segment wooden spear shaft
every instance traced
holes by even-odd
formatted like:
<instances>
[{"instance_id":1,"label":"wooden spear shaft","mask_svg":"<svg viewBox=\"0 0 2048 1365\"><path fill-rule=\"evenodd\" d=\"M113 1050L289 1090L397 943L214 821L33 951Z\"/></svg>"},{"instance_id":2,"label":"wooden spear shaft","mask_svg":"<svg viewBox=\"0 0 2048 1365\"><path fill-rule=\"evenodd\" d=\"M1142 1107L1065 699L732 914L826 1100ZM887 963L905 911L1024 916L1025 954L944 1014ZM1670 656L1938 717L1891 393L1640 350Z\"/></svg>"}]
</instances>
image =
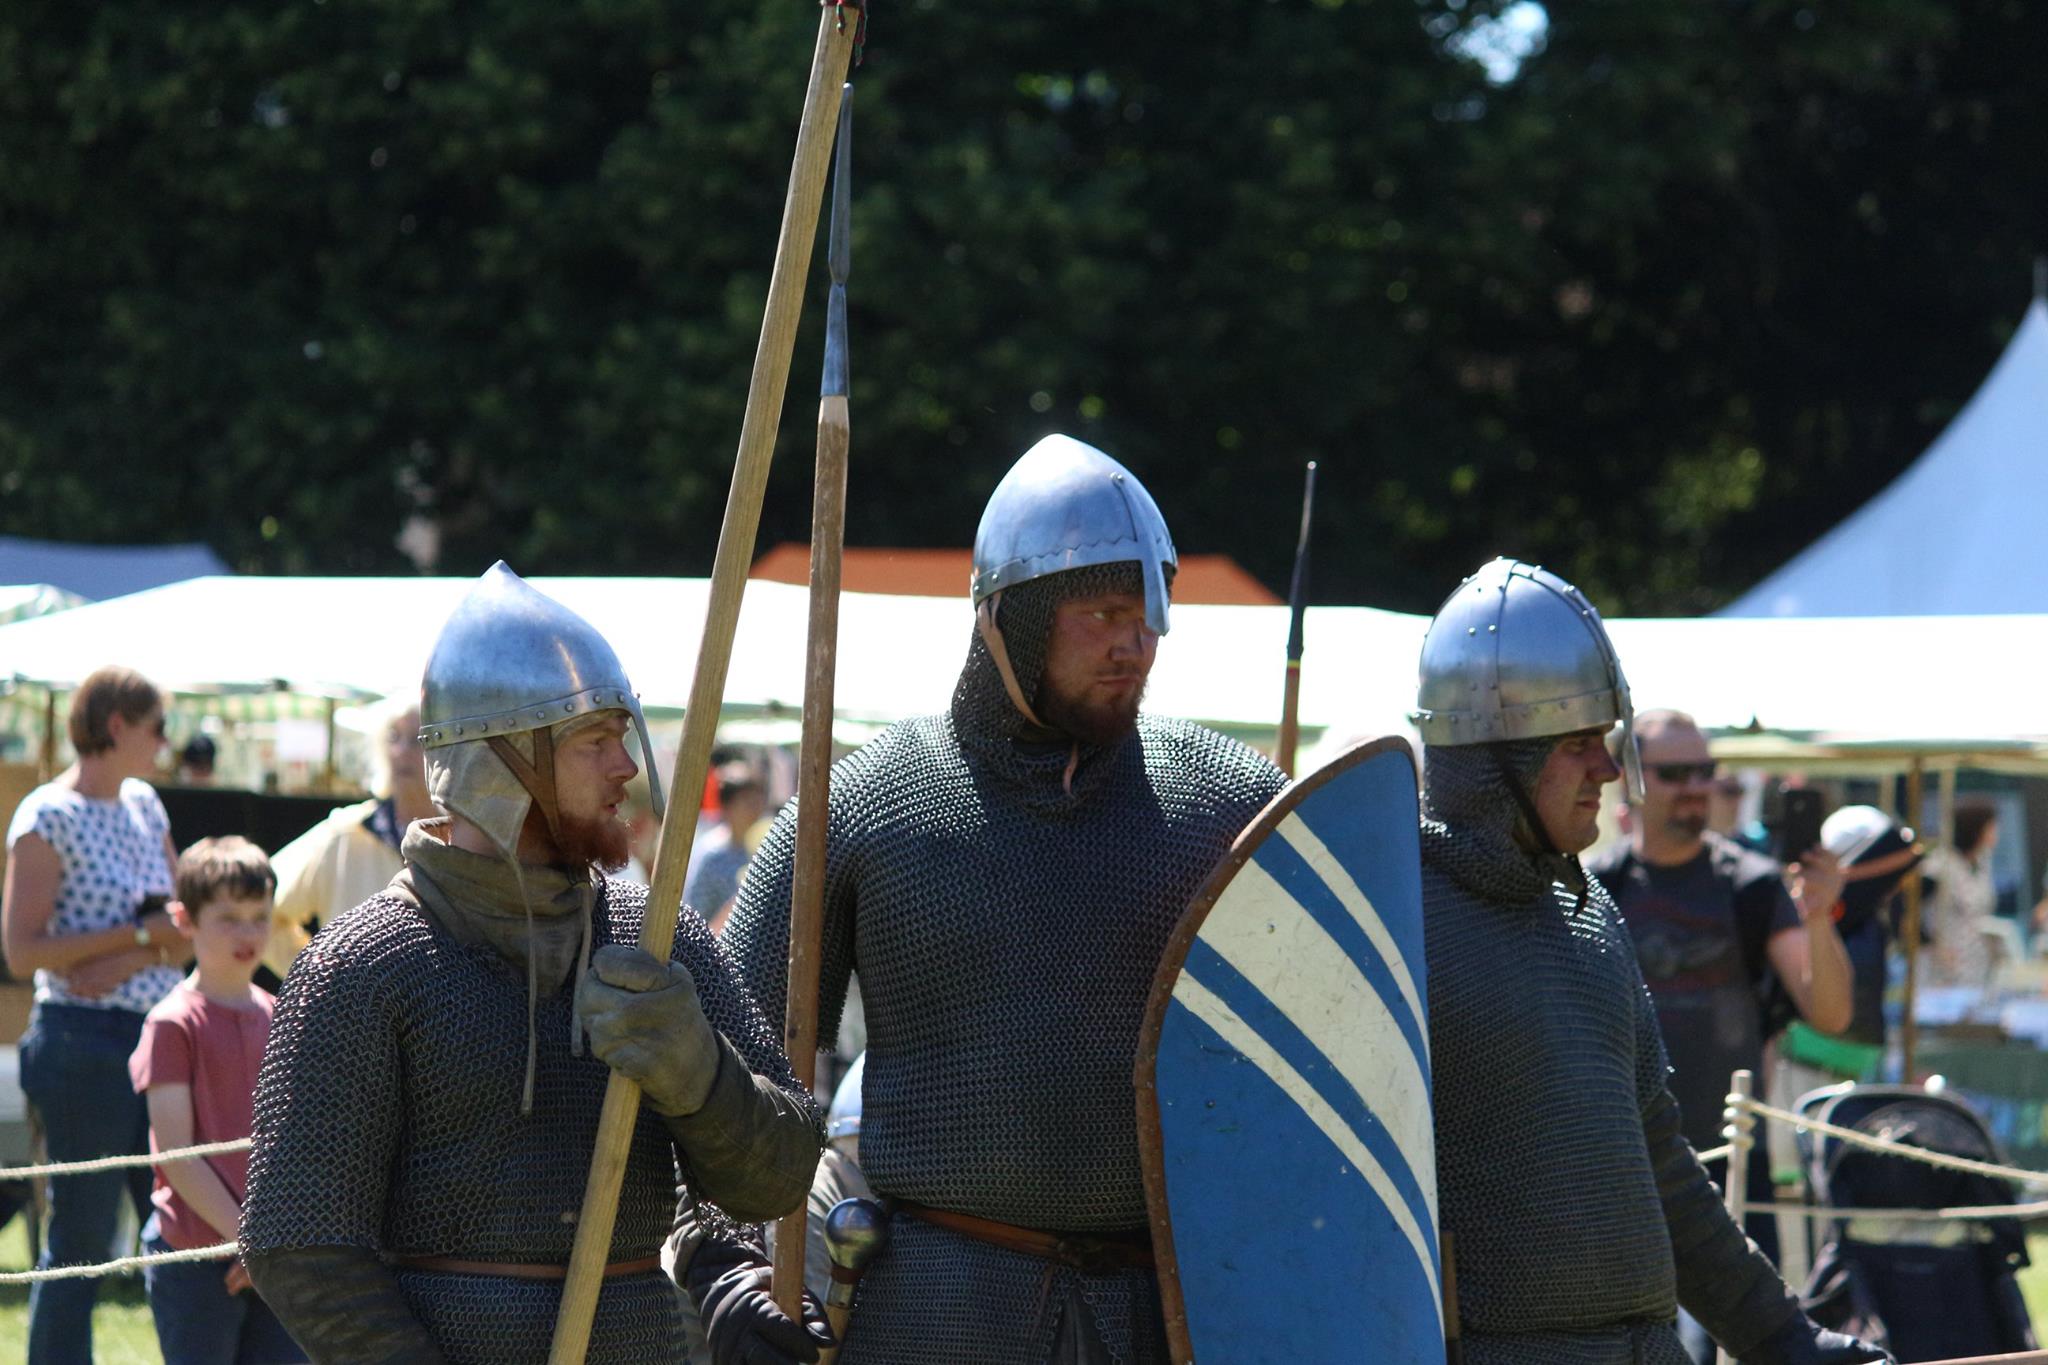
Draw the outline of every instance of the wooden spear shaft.
<instances>
[{"instance_id":1,"label":"wooden spear shaft","mask_svg":"<svg viewBox=\"0 0 2048 1365\"><path fill-rule=\"evenodd\" d=\"M730 491L716 553L704 626L669 802L660 835L640 943L644 950L666 961L671 951L697 810L716 733L726 674L779 423L844 81L857 33L859 12L843 13L828 5L822 13ZM639 1111L639 1086L614 1072L609 1080L550 1354L550 1365L582 1365L614 1229L626 1161Z\"/></svg>"},{"instance_id":2,"label":"wooden spear shaft","mask_svg":"<svg viewBox=\"0 0 2048 1365\"><path fill-rule=\"evenodd\" d=\"M850 431L847 385L846 286L850 268L851 89L847 86L840 105L828 255L831 273L825 362L818 419L811 548L806 682L798 770L798 805L785 1006L784 1047L798 1080L808 1087L815 1083L836 656ZM801 1203L777 1223L772 1286L776 1301L793 1320L801 1321L808 1214L807 1203Z\"/></svg>"}]
</instances>

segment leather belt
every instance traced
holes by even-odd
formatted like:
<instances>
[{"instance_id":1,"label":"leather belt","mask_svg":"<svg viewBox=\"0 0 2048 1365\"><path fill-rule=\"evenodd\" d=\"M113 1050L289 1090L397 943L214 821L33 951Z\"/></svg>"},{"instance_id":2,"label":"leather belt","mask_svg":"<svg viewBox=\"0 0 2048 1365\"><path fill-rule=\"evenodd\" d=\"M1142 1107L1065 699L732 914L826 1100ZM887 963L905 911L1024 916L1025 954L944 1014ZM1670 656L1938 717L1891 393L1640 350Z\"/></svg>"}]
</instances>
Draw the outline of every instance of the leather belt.
<instances>
[{"instance_id":1,"label":"leather belt","mask_svg":"<svg viewBox=\"0 0 2048 1365\"><path fill-rule=\"evenodd\" d=\"M1152 1269L1154 1263L1149 1233L1141 1230L1124 1233L1062 1233L1025 1228L954 1211L938 1209L900 1200L893 1202L894 1212L957 1233L976 1241L1034 1257L1087 1274L1098 1275L1125 1269Z\"/></svg>"},{"instance_id":2,"label":"leather belt","mask_svg":"<svg viewBox=\"0 0 2048 1365\"><path fill-rule=\"evenodd\" d=\"M562 1281L566 1279L567 1265L540 1263L498 1263L429 1256L399 1256L392 1263L403 1269L462 1274L498 1276L532 1280ZM604 1269L605 1279L660 1270L660 1257L655 1255L633 1260L610 1263Z\"/></svg>"}]
</instances>

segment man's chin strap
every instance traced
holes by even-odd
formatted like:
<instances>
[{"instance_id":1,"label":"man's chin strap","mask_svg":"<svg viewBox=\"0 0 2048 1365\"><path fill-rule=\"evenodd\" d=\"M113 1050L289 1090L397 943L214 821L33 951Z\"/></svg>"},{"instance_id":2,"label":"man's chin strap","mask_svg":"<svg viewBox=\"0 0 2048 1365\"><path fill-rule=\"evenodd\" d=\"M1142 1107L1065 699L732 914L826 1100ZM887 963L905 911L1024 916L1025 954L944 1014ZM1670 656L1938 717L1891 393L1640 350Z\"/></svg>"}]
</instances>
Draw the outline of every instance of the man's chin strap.
<instances>
[{"instance_id":1,"label":"man's chin strap","mask_svg":"<svg viewBox=\"0 0 2048 1365\"><path fill-rule=\"evenodd\" d=\"M554 729L547 727L534 731L534 757L530 762L507 735L488 735L486 742L530 796L557 847L561 847L561 826L554 772ZM532 943L534 917L515 850L513 865L525 904L528 939L527 968L529 995L528 1022L529 1042L521 1110L523 1116L532 1112L537 1056L538 969ZM595 882L594 877L583 908L576 981L588 970L594 917ZM583 1029L571 1017L570 1056L579 1058L583 1053Z\"/></svg>"},{"instance_id":2,"label":"man's chin strap","mask_svg":"<svg viewBox=\"0 0 2048 1365\"><path fill-rule=\"evenodd\" d=\"M978 632L994 663L1007 693L1014 705L1027 721L1042 729L1049 729L1037 715L1024 696L1009 658L1006 645L996 622L996 613L1003 594L1000 590L976 606L976 623Z\"/></svg>"},{"instance_id":3,"label":"man's chin strap","mask_svg":"<svg viewBox=\"0 0 2048 1365\"><path fill-rule=\"evenodd\" d=\"M506 735L489 735L485 741L529 794L553 838L559 846L561 835L559 812L554 777L554 745L552 728L529 732L534 735L534 758L530 762Z\"/></svg>"},{"instance_id":4,"label":"man's chin strap","mask_svg":"<svg viewBox=\"0 0 2048 1365\"><path fill-rule=\"evenodd\" d=\"M1029 723L1043 730L1054 730L1040 719L1024 696L1009 658L1006 645L996 622L996 613L1003 593L999 590L978 604L975 613L977 630L995 666L1010 700ZM1063 789L1070 795L1080 756L1079 741L1073 741L1070 746L1070 755L1063 777Z\"/></svg>"}]
</instances>

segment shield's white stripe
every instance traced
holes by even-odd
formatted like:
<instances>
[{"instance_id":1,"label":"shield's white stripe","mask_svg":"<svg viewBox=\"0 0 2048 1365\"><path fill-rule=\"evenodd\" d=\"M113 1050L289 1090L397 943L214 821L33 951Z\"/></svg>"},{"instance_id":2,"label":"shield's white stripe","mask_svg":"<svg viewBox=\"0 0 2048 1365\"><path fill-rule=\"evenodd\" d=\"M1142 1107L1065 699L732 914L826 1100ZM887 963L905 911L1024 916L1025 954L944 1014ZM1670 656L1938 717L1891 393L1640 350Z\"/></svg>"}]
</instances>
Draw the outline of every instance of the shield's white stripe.
<instances>
[{"instance_id":1,"label":"shield's white stripe","mask_svg":"<svg viewBox=\"0 0 2048 1365\"><path fill-rule=\"evenodd\" d=\"M1288 814L1276 831L1301 856L1338 898L1381 955L1407 1003L1427 1054L1428 1024L1419 993L1407 963L1373 906L1345 867L1296 813Z\"/></svg>"},{"instance_id":2,"label":"shield's white stripe","mask_svg":"<svg viewBox=\"0 0 2048 1365\"><path fill-rule=\"evenodd\" d=\"M1424 1192L1432 1217L1436 1212L1433 1132L1429 1086L1410 1044L1392 1011L1401 1007L1385 999L1317 920L1254 860L1243 865L1204 922L1198 936L1271 1001L1287 1001L1287 1017L1334 1066L1386 1128Z\"/></svg>"},{"instance_id":3,"label":"shield's white stripe","mask_svg":"<svg viewBox=\"0 0 2048 1365\"><path fill-rule=\"evenodd\" d=\"M1302 1076L1223 1001L1184 971L1176 983L1174 998L1239 1051L1285 1092L1351 1163L1381 1201L1408 1240L1430 1286L1441 1324L1442 1296L1435 1259L1404 1198L1368 1147Z\"/></svg>"}]
</instances>

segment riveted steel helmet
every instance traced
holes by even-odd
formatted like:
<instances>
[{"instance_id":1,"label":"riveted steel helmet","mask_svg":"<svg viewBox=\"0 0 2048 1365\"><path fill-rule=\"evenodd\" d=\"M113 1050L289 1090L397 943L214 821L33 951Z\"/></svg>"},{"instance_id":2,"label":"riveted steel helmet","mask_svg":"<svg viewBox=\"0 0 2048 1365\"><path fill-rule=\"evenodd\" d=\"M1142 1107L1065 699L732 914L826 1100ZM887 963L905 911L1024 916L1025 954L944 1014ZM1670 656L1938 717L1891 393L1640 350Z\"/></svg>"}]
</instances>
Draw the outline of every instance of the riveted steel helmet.
<instances>
[{"instance_id":1,"label":"riveted steel helmet","mask_svg":"<svg viewBox=\"0 0 2048 1365\"><path fill-rule=\"evenodd\" d=\"M426 666L420 704L420 741L428 749L544 729L596 711L626 711L637 729L656 818L663 812L663 799L651 741L640 703L612 647L586 620L529 585L500 560L482 576L445 623Z\"/></svg>"},{"instance_id":2,"label":"riveted steel helmet","mask_svg":"<svg viewBox=\"0 0 2048 1365\"><path fill-rule=\"evenodd\" d=\"M1051 574L1078 568L1131 561L1141 565L1147 626L1162 636L1168 629L1168 571L1177 567L1177 556L1162 514L1144 486L1118 462L1100 450L1063 434L1044 437L1022 456L999 483L985 509L975 539L971 593L976 607L996 592Z\"/></svg>"},{"instance_id":3,"label":"riveted steel helmet","mask_svg":"<svg viewBox=\"0 0 2048 1365\"><path fill-rule=\"evenodd\" d=\"M1641 800L1642 782L1629 689L1616 652L1597 610L1575 586L1540 566L1499 557L1481 568L1446 599L1428 628L1421 655L1417 710L1410 715L1426 745L1453 746L1556 736L1617 722L1622 726L1621 748L1631 799Z\"/></svg>"}]
</instances>

